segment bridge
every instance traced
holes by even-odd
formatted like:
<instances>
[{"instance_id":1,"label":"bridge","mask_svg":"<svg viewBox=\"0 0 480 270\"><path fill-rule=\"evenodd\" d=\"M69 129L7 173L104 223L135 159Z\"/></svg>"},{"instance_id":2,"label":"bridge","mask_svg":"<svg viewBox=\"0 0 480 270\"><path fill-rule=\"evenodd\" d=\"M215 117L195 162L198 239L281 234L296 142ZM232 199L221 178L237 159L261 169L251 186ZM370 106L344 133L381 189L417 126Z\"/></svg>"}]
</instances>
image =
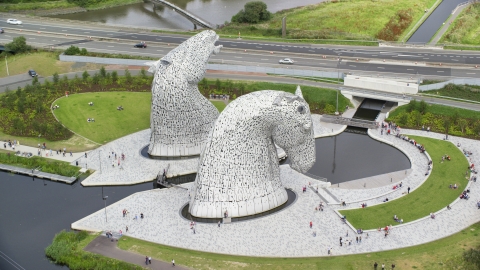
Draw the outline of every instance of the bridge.
<instances>
[{"instance_id":1,"label":"bridge","mask_svg":"<svg viewBox=\"0 0 480 270\"><path fill-rule=\"evenodd\" d=\"M164 0L149 0L151 1L155 4L156 3L158 3L167 7L169 7L192 22L194 25L194 29L197 29L197 25L203 28L208 29L213 29L217 28L210 23L205 20L200 18L196 15L184 10L173 4Z\"/></svg>"},{"instance_id":2,"label":"bridge","mask_svg":"<svg viewBox=\"0 0 480 270\"><path fill-rule=\"evenodd\" d=\"M353 126L358 127L372 129L377 129L378 127L378 123L374 121L364 120L363 119L347 118L339 116L329 115L324 115L321 117L321 121L331 123L343 125Z\"/></svg>"}]
</instances>

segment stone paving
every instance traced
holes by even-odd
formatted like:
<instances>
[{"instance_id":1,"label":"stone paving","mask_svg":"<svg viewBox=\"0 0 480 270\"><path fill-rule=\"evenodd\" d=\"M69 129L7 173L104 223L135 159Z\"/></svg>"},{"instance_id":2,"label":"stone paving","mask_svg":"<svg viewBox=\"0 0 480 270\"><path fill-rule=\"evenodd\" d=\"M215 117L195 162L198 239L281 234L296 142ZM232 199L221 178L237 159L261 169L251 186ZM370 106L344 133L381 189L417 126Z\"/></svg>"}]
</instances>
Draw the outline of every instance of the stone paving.
<instances>
[{"instance_id":1,"label":"stone paving","mask_svg":"<svg viewBox=\"0 0 480 270\"><path fill-rule=\"evenodd\" d=\"M215 224L196 224L196 235L190 228L190 222L179 215L180 210L189 200L189 191L181 188L157 189L137 193L107 207L108 223L105 223L105 213L102 209L72 224L73 229L96 231L112 230L125 232L125 226L130 227L126 234L133 237L172 246L209 252L253 256L292 257L327 256L327 248L332 248L333 255L355 254L393 249L426 243L451 235L480 220L480 216L475 203L480 199L480 188L473 181L469 184L471 199L452 202L452 210L442 210L436 213L435 220L427 217L405 224L394 226L390 235L385 239L383 232L372 231L362 234L362 242L357 244L355 240L356 235L350 227L341 222L336 211L341 206L334 204L328 205L323 212L313 210L321 199L308 188L306 193L302 193L302 187L310 182L316 185L310 178L293 171L285 164L281 168L281 180L285 187L293 189L298 194L297 201L287 208L279 212L259 219L229 224L222 224L220 228ZM371 189L360 189L350 190L339 188L328 188L329 192L338 198L345 199L347 206L341 209L358 208L361 202L367 202L369 206L380 203L386 197L393 199L402 196L408 186L413 190L421 185L426 179L424 175L427 166L428 158L422 154L412 145L391 135L380 135L379 130L374 130L370 136L389 142L407 154L412 162L413 171L403 181L403 188L392 192L391 186L380 187ZM480 161L478 141L450 136L449 140L454 143L461 143L462 148L473 152L470 162L476 164ZM410 130L403 130L402 133L444 139L442 134ZM339 236L352 241L352 245L339 246ZM122 217L122 209L126 209L130 212L126 218ZM191 187L191 183L181 185L187 188ZM322 188L318 190L330 197ZM309 221L313 221L313 228L309 227ZM140 220L140 213L145 215L144 219ZM133 218L138 215L138 221Z\"/></svg>"},{"instance_id":2,"label":"stone paving","mask_svg":"<svg viewBox=\"0 0 480 270\"><path fill-rule=\"evenodd\" d=\"M87 154L87 159L82 153L76 154L77 158L70 163L74 166L77 160L81 167L97 171L82 182L82 186L117 185L131 185L151 181L156 178L158 172L169 166L167 177L171 177L188 174L197 173L198 157L189 158L177 160L156 160L143 157L140 152L142 148L149 144L150 134L150 130L148 129L121 138L93 150ZM312 115L314 126L315 137L328 136L340 133L346 126L331 124L324 126L320 124L320 115ZM118 166L118 157L123 153L126 157L124 161L120 160L120 166ZM279 158L286 154L282 149L278 151ZM113 154L109 156L112 152L117 153L117 159L116 161Z\"/></svg>"}]
</instances>

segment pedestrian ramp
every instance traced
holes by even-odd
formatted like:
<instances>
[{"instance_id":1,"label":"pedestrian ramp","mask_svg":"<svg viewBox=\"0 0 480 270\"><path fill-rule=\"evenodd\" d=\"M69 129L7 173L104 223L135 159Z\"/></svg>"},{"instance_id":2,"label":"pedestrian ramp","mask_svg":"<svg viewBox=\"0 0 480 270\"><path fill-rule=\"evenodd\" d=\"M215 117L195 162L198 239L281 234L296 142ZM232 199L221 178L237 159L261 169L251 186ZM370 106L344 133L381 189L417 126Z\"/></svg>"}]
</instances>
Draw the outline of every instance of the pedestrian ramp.
<instances>
[{"instance_id":1,"label":"pedestrian ramp","mask_svg":"<svg viewBox=\"0 0 480 270\"><path fill-rule=\"evenodd\" d=\"M324 188L317 188L313 186L310 186L310 189L317 194L318 197L327 204L332 204L340 203L340 202L328 189Z\"/></svg>"}]
</instances>

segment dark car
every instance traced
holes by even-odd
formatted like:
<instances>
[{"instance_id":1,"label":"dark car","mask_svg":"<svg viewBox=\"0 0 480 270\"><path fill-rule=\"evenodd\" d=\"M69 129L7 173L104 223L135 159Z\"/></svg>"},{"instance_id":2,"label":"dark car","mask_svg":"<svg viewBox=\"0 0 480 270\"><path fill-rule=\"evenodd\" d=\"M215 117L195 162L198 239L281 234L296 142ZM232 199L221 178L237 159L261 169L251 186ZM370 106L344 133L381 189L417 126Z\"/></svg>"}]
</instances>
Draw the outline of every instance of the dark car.
<instances>
[{"instance_id":1,"label":"dark car","mask_svg":"<svg viewBox=\"0 0 480 270\"><path fill-rule=\"evenodd\" d=\"M28 71L28 74L32 77L36 77L38 75L35 71L31 69L31 70Z\"/></svg>"},{"instance_id":2,"label":"dark car","mask_svg":"<svg viewBox=\"0 0 480 270\"><path fill-rule=\"evenodd\" d=\"M1 27L0 29L0 33L4 33L4 31Z\"/></svg>"},{"instance_id":3,"label":"dark car","mask_svg":"<svg viewBox=\"0 0 480 270\"><path fill-rule=\"evenodd\" d=\"M147 46L145 42L140 42L142 43L135 44L134 47L139 48L147 48Z\"/></svg>"}]
</instances>

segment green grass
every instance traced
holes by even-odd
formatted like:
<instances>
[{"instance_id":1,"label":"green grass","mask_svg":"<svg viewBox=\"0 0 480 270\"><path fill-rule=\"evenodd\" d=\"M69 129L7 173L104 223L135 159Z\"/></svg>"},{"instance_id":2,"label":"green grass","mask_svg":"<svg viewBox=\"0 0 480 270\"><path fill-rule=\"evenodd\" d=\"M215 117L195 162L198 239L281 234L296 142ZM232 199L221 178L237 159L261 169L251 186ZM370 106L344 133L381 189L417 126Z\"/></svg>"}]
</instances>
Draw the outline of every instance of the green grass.
<instances>
[{"instance_id":1,"label":"green grass","mask_svg":"<svg viewBox=\"0 0 480 270\"><path fill-rule=\"evenodd\" d=\"M281 19L286 16L287 18L287 35L289 39L300 39L304 38L313 39L342 39L365 40L373 40L377 34L398 11L411 8L413 11L413 22L417 22L422 17L425 9L429 9L435 2L435 0L405 0L401 1L389 0L378 1L364 0L358 0L354 1L342 1L328 2L281 11L274 14L269 22L254 25L244 24L231 24L219 30L219 34L237 36L239 31L242 36L273 37L281 37Z\"/></svg>"},{"instance_id":2,"label":"green grass","mask_svg":"<svg viewBox=\"0 0 480 270\"><path fill-rule=\"evenodd\" d=\"M475 3L464 9L462 13L455 20L452 24L439 42L440 43L452 43L457 44L476 45L480 45L480 20L478 19L480 15L480 3ZM457 47L459 48L449 46L449 48L456 49L460 49L463 47ZM478 50L479 48L475 48Z\"/></svg>"},{"instance_id":3,"label":"green grass","mask_svg":"<svg viewBox=\"0 0 480 270\"><path fill-rule=\"evenodd\" d=\"M152 243L124 236L118 242L119 248L140 254L151 254L152 258L169 262L173 257L177 264L194 269L208 270L213 269L249 269L264 270L319 269L337 270L354 269L373 269L374 261L380 265L384 263L388 266L395 262L397 269L422 269L426 270L443 269L460 269L452 267L462 265L458 260L464 250L479 246L480 240L478 234L480 223L477 223L451 236L426 244L383 252L375 252L355 255L305 258L268 258L233 256L209 253L176 248Z\"/></svg>"},{"instance_id":4,"label":"green grass","mask_svg":"<svg viewBox=\"0 0 480 270\"><path fill-rule=\"evenodd\" d=\"M60 74L70 71L72 63L68 62L62 62L58 61L58 53L41 52L36 53L28 54L21 54L13 56L8 56L7 58L9 75L27 74L28 70L32 69L36 70L39 75L44 76L51 76L56 72ZM0 77L7 77L7 71L5 62L5 58L2 58L0 68Z\"/></svg>"},{"instance_id":5,"label":"green grass","mask_svg":"<svg viewBox=\"0 0 480 270\"><path fill-rule=\"evenodd\" d=\"M465 109L446 106L442 105L432 104L428 104L427 111L427 112L439 117L444 116L452 117L453 116L457 113L463 118L478 119L476 120L480 119L480 114L476 111ZM400 106L390 113L389 118L392 118L397 116L405 112L407 112L408 108L408 106Z\"/></svg>"},{"instance_id":6,"label":"green grass","mask_svg":"<svg viewBox=\"0 0 480 270\"><path fill-rule=\"evenodd\" d=\"M20 1L20 3L12 4L0 4L0 12L22 11L49 10L59 9L74 8L78 6L66 0L61 0L57 1L32 2L26 1ZM100 9L104 8L113 7L121 5L125 5L140 2L139 0L103 0L101 1L90 1L95 3L90 5L85 8L88 10Z\"/></svg>"},{"instance_id":7,"label":"green grass","mask_svg":"<svg viewBox=\"0 0 480 270\"><path fill-rule=\"evenodd\" d=\"M447 97L463 99L467 100L480 102L480 86L472 85L460 85L450 84L440 89L420 92L423 94L430 94L442 96Z\"/></svg>"},{"instance_id":8,"label":"green grass","mask_svg":"<svg viewBox=\"0 0 480 270\"><path fill-rule=\"evenodd\" d=\"M469 164L461 151L454 145L451 142L422 137L409 136L424 146L431 157L433 161L433 168L429 177L419 188L407 195L393 201L370 207L351 210L341 210L340 213L346 216L348 221L356 228L369 229L373 229L391 224L398 225L392 218L396 215L404 220L404 223L410 222L426 216L445 207L456 199L467 185L468 181L465 177L465 171ZM447 154L451 157L451 161L446 161L441 164L441 156ZM456 183L459 187L458 189L450 189L448 185Z\"/></svg>"},{"instance_id":9,"label":"green grass","mask_svg":"<svg viewBox=\"0 0 480 270\"><path fill-rule=\"evenodd\" d=\"M61 123L75 132L95 142L103 144L113 140L138 131L149 128L150 124L151 93L125 92L97 92L95 93L79 94L73 95L59 99L55 104L61 107L53 112ZM122 104L124 110L119 112L116 108ZM87 122L87 118L94 118L96 122ZM89 106L88 102L93 102L95 106Z\"/></svg>"},{"instance_id":10,"label":"green grass","mask_svg":"<svg viewBox=\"0 0 480 270\"><path fill-rule=\"evenodd\" d=\"M69 162L65 162L51 159L34 156L30 158L22 157L14 155L13 152L4 150L3 151L3 147L0 151L0 164L6 164L18 167L30 169L35 169L40 167L40 170L43 172L55 174L69 177L77 175L79 171L78 167L70 165ZM34 152L33 154L35 155L38 153Z\"/></svg>"},{"instance_id":11,"label":"green grass","mask_svg":"<svg viewBox=\"0 0 480 270\"><path fill-rule=\"evenodd\" d=\"M143 269L143 268L126 262L113 259L89 252L83 251L83 248L94 239L98 235L90 235L84 231L76 233L74 232L67 232L63 231L55 235L52 244L48 246L45 250L46 255L55 263L61 265L66 265L73 270L96 269L109 270L126 269Z\"/></svg>"},{"instance_id":12,"label":"green grass","mask_svg":"<svg viewBox=\"0 0 480 270\"><path fill-rule=\"evenodd\" d=\"M211 103L216 107L219 112L222 112L225 108L227 105L222 101L217 101L211 100Z\"/></svg>"},{"instance_id":13,"label":"green grass","mask_svg":"<svg viewBox=\"0 0 480 270\"><path fill-rule=\"evenodd\" d=\"M59 105L60 109L54 110L54 113L61 123L75 132L95 142L103 144L135 132L146 129L150 127L151 93L121 92L97 92L95 93L77 94L59 99L55 104ZM221 111L226 107L225 103L221 101L212 101L216 108ZM123 111L115 110L120 104L124 107ZM87 118L94 118L96 122L87 122ZM88 102L93 102L95 106L89 106Z\"/></svg>"}]
</instances>

